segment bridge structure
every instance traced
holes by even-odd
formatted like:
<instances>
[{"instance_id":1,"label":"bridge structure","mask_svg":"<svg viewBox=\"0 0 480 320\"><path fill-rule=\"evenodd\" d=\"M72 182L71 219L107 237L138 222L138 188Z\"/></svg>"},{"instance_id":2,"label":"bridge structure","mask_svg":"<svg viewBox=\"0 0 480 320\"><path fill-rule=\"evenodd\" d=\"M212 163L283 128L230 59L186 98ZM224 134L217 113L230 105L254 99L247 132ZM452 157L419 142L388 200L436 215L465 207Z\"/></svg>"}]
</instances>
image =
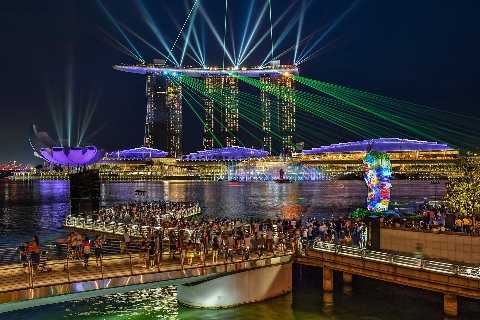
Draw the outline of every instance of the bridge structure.
<instances>
[{"instance_id":1,"label":"bridge structure","mask_svg":"<svg viewBox=\"0 0 480 320\"><path fill-rule=\"evenodd\" d=\"M96 264L95 257L90 258L90 267L85 268L80 260L57 259L48 262L51 271L35 271L18 263L3 265L0 275L0 313L24 308L114 293L171 285L177 285L177 298L180 303L189 306L205 308L221 308L259 301L283 294L292 290L292 264L315 266L323 276L323 290L327 293L333 291L333 271L341 272L344 283L351 283L355 276L364 277L440 293L444 295L444 313L449 316L458 316L457 296L480 300L480 266L430 257L416 257L410 254L390 251L383 249L374 250L320 241L315 241L312 246L284 252L278 256L270 252L265 257L252 253L248 261L238 254L228 261L220 257L218 262L212 263L211 253L205 257L197 256L193 265L186 265L181 257L166 253L153 268L142 267L137 254L108 254ZM442 235L453 239L457 236ZM232 295L231 287L237 288ZM324 301L325 305L332 301Z\"/></svg>"},{"instance_id":2,"label":"bridge structure","mask_svg":"<svg viewBox=\"0 0 480 320\"><path fill-rule=\"evenodd\" d=\"M90 259L89 267L85 267L82 260L59 259L48 261L48 270L42 270L24 266L20 263L3 265L0 275L0 313L26 308L103 295L173 285L177 286L177 299L183 304L196 307L221 308L267 299L291 291L292 281L291 277L292 255L288 254L277 256L270 255L246 260L236 258L229 261L221 259L215 263L198 259L194 265L186 265L179 256L168 257L168 254L152 268L144 267L136 255L107 255L96 263L94 257ZM232 282L236 283L236 296L229 289Z\"/></svg>"},{"instance_id":3,"label":"bridge structure","mask_svg":"<svg viewBox=\"0 0 480 320\"><path fill-rule=\"evenodd\" d=\"M300 255L295 263L319 267L323 269L323 290L327 292L333 291L333 270L342 272L342 278L345 283L351 283L354 275L416 288L443 293L444 297L444 313L448 316L458 316L457 296L480 300L480 267L476 267L443 261L424 258L395 253L362 249L317 241L305 255Z\"/></svg>"}]
</instances>

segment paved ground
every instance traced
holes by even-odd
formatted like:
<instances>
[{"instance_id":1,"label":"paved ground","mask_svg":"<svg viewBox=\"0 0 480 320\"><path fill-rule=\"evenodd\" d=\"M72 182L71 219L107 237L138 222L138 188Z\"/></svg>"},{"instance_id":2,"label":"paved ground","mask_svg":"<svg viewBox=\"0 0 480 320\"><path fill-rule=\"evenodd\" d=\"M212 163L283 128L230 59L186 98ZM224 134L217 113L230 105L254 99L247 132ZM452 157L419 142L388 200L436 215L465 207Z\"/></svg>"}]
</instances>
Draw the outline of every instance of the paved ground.
<instances>
[{"instance_id":1,"label":"paved ground","mask_svg":"<svg viewBox=\"0 0 480 320\"><path fill-rule=\"evenodd\" d=\"M199 267L204 265L199 255L196 255L191 266L186 264L186 257L183 265L178 253L174 257L170 257L168 252L162 256L161 263L154 266L153 268L143 267L139 260L138 253L135 253L130 256L126 254L108 254L97 264L94 254L92 253L89 260L89 266L85 267L83 261L79 260L70 260L62 259L48 261L48 265L51 271L32 270L31 268L26 268L20 263L2 265L0 275L0 293L9 292L24 289L36 288L48 286L68 283L136 275L186 269ZM226 263L224 256L218 258L218 262L212 264L212 255L211 252L206 256L205 265L209 266ZM236 254L233 259L233 263L242 261L242 255ZM249 260L257 260L259 258L257 253L252 253ZM274 256L271 251L261 258L269 258Z\"/></svg>"}]
</instances>

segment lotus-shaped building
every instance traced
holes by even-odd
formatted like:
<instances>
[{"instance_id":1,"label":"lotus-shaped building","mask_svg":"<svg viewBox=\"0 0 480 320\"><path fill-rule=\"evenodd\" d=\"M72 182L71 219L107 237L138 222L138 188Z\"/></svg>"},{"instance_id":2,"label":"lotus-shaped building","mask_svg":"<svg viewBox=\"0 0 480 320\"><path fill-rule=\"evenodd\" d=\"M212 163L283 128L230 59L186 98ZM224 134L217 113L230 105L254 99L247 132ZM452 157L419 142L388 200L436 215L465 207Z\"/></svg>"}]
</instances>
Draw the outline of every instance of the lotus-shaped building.
<instances>
[{"instance_id":1,"label":"lotus-shaped building","mask_svg":"<svg viewBox=\"0 0 480 320\"><path fill-rule=\"evenodd\" d=\"M60 146L52 139L49 136L46 132L38 131L34 124L30 129L30 143L35 152L35 154L50 163L65 166L80 166L89 165L97 162L104 156L105 152L104 150L98 149L94 146L72 147Z\"/></svg>"}]
</instances>

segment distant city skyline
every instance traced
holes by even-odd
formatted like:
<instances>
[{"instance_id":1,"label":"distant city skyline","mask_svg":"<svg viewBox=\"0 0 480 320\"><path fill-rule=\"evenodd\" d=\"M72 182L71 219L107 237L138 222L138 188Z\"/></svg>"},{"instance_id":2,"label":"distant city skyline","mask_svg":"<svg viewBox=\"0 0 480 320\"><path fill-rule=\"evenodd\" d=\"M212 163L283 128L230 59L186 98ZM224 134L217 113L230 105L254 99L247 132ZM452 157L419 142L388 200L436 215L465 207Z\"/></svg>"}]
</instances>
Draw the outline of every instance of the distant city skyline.
<instances>
[{"instance_id":1,"label":"distant city skyline","mask_svg":"<svg viewBox=\"0 0 480 320\"><path fill-rule=\"evenodd\" d=\"M114 4L108 1L54 1L43 3L28 0L2 4L0 32L6 49L1 52L2 70L2 92L0 96L2 149L0 163L12 162L37 164L42 161L34 156L28 142L28 126L34 123L55 137L67 136L67 123L71 124L69 135L110 151L139 147L144 143L145 116L145 78L120 74L112 68L113 64L138 62L137 55L148 61L164 56L180 59L184 43L180 34L190 34L190 44L195 50L187 47L183 65L204 59L207 66L231 65L230 60L245 65L253 65L281 54L282 63L300 62L301 73L304 77L401 100L451 113L451 121L457 122L457 134L465 134L470 145L476 145L474 137L480 136L479 132L469 127L465 132L462 115L476 121L480 114L476 95L480 70L477 56L480 40L476 34L480 23L475 15L479 7L478 1L470 0L459 3L432 0L389 3L378 0L343 3L336 1L271 1L271 8L261 1L230 2L226 17L224 1L197 2L203 6L190 16L197 28L190 31L187 17L195 2L188 0L181 6L168 3L147 4L137 1ZM332 144L324 134L336 133L334 137L339 142L361 140L355 134L328 121L323 123L308 116L299 122L319 130L310 134L316 145L307 143L306 148ZM192 112L184 114L184 136L203 135L202 125ZM202 142L191 142L185 139L184 154L202 149ZM434 136L442 130L444 119L427 130ZM398 128L410 136L418 134L406 128ZM221 48L222 44L229 49L227 54ZM171 55L166 48L176 48ZM249 36L254 37L247 48Z\"/></svg>"}]
</instances>

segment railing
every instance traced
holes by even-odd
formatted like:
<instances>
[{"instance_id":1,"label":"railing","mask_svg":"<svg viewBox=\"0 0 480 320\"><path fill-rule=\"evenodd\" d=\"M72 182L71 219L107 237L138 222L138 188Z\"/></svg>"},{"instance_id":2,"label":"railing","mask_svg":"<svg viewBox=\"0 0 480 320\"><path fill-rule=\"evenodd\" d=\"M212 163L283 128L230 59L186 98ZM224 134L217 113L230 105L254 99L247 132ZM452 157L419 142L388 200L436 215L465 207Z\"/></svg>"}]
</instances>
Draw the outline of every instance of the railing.
<instances>
[{"instance_id":1,"label":"railing","mask_svg":"<svg viewBox=\"0 0 480 320\"><path fill-rule=\"evenodd\" d=\"M105 233L123 235L126 230L131 236L138 237L144 236L151 231L159 231L163 228L159 226L150 226L134 224L127 224L123 222L117 222L109 219L103 220L94 220L89 214L81 214L76 216L70 215L64 218L63 226L66 227L80 228ZM185 211L174 211L168 212L163 216L159 216L155 217L158 222L167 217L170 217L176 219L189 217L197 215L201 213L200 207L196 206L189 208Z\"/></svg>"},{"instance_id":2,"label":"railing","mask_svg":"<svg viewBox=\"0 0 480 320\"><path fill-rule=\"evenodd\" d=\"M364 248L358 248L325 242L317 240L309 250L313 250L326 251L341 255L357 257L362 259L382 262L402 266L442 273L461 276L461 277L480 278L480 267L476 266L469 266L446 262L443 261L431 260L425 257L419 258L411 256L378 251L369 250ZM308 255L308 250L306 254Z\"/></svg>"},{"instance_id":3,"label":"railing","mask_svg":"<svg viewBox=\"0 0 480 320\"><path fill-rule=\"evenodd\" d=\"M258 261L276 257L272 252L261 257L258 251L256 255L250 254L247 259L243 251L236 252L232 260L228 259L224 252L218 255L216 262L212 262L212 251L202 252L196 252L191 265L187 265L187 258L184 252L170 252L166 247L160 256L159 252L150 260L147 252L145 256L140 256L138 252L127 254L109 254L97 259L93 251L89 256L88 267L85 266L83 257L72 259L71 255L69 258L47 260L47 268L33 267L30 259L25 267L20 263L3 265L0 275L0 296L4 293L21 290L92 281L122 277L138 276L183 270L211 267L225 266L228 270L230 265L238 267L238 262L254 263Z\"/></svg>"}]
</instances>

